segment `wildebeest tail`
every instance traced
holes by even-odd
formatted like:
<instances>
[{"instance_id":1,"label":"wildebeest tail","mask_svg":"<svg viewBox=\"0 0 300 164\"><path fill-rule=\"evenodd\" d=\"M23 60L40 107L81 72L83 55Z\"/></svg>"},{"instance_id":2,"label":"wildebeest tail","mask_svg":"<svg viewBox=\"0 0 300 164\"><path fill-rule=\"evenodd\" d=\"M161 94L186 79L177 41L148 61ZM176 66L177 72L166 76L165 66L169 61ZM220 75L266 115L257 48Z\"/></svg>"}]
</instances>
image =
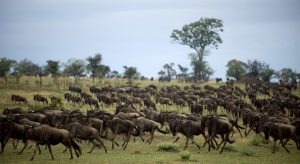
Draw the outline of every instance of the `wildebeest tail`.
<instances>
[{"instance_id":1,"label":"wildebeest tail","mask_svg":"<svg viewBox=\"0 0 300 164\"><path fill-rule=\"evenodd\" d=\"M157 128L158 132L159 132L163 134L167 134L170 133L159 128Z\"/></svg>"},{"instance_id":2,"label":"wildebeest tail","mask_svg":"<svg viewBox=\"0 0 300 164\"><path fill-rule=\"evenodd\" d=\"M72 139L70 139L71 141L71 146L73 147L77 157L79 157L81 154L81 149L79 145Z\"/></svg>"}]
</instances>

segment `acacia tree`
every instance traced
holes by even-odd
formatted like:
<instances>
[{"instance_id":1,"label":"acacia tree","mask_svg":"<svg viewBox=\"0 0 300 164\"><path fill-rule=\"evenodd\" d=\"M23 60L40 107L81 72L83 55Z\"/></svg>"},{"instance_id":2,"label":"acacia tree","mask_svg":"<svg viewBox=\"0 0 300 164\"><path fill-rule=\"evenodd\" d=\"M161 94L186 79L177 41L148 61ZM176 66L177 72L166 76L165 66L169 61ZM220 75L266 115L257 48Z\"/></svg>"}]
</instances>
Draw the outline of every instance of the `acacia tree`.
<instances>
[{"instance_id":1,"label":"acacia tree","mask_svg":"<svg viewBox=\"0 0 300 164\"><path fill-rule=\"evenodd\" d=\"M179 64L178 63L178 67L181 73L179 75L184 79L186 79L188 75L187 72L188 72L188 68L186 67L184 67Z\"/></svg>"},{"instance_id":2,"label":"acacia tree","mask_svg":"<svg viewBox=\"0 0 300 164\"><path fill-rule=\"evenodd\" d=\"M136 76L138 76L139 73L138 72L136 67L133 67L123 66L124 70L125 68L124 74L127 79L128 79L129 83L132 83L132 79Z\"/></svg>"},{"instance_id":3,"label":"acacia tree","mask_svg":"<svg viewBox=\"0 0 300 164\"><path fill-rule=\"evenodd\" d=\"M261 72L260 75L261 79L266 82L269 83L272 78L274 78L275 72L274 70L270 68L267 68Z\"/></svg>"},{"instance_id":4,"label":"acacia tree","mask_svg":"<svg viewBox=\"0 0 300 164\"><path fill-rule=\"evenodd\" d=\"M45 70L46 74L50 74L53 79L55 84L57 84L57 77L59 74L59 67L60 69L59 61L49 60L47 60L47 65L45 66Z\"/></svg>"},{"instance_id":5,"label":"acacia tree","mask_svg":"<svg viewBox=\"0 0 300 164\"><path fill-rule=\"evenodd\" d=\"M194 75L194 81L199 80L208 80L210 77L214 72L212 68L210 67L206 61L199 61L197 57L197 54L193 53L190 53L189 56L191 60L191 65L194 71L193 73Z\"/></svg>"},{"instance_id":6,"label":"acacia tree","mask_svg":"<svg viewBox=\"0 0 300 164\"><path fill-rule=\"evenodd\" d=\"M229 61L228 62L226 66L228 68L226 74L228 77L232 77L236 79L236 80L240 80L241 77L246 73L247 69L247 64L241 61L234 59L233 59Z\"/></svg>"},{"instance_id":7,"label":"acacia tree","mask_svg":"<svg viewBox=\"0 0 300 164\"><path fill-rule=\"evenodd\" d=\"M0 77L4 78L6 84L8 80L7 77L11 68L12 68L13 64L17 62L14 60L8 59L4 57L5 58L1 58L0 61Z\"/></svg>"},{"instance_id":8,"label":"acacia tree","mask_svg":"<svg viewBox=\"0 0 300 164\"><path fill-rule=\"evenodd\" d=\"M86 71L86 64L84 60L80 59L69 59L67 63L65 64L64 73L69 76L73 76L75 79L75 83L76 85L79 78L80 77L84 76L84 72Z\"/></svg>"},{"instance_id":9,"label":"acacia tree","mask_svg":"<svg viewBox=\"0 0 300 164\"><path fill-rule=\"evenodd\" d=\"M213 18L200 18L200 20L183 26L181 30L173 30L171 37L173 41L178 43L182 45L186 45L196 51L195 61L191 62L197 65L193 65L194 73L194 80L201 79L199 80L204 80L203 72L207 72L209 69L205 70L203 66L208 64L203 63L204 59L204 56L208 54L206 51L208 47L214 48L218 49L218 45L222 43L222 40L219 34L221 32L223 32L223 21L219 19Z\"/></svg>"},{"instance_id":10,"label":"acacia tree","mask_svg":"<svg viewBox=\"0 0 300 164\"><path fill-rule=\"evenodd\" d=\"M91 72L91 75L93 79L93 83L94 81L94 79L97 74L98 71L101 71L102 68L99 67L101 67L102 55L98 53L98 54L93 55L95 56L89 56L86 60L88 61L87 68L88 71Z\"/></svg>"},{"instance_id":11,"label":"acacia tree","mask_svg":"<svg viewBox=\"0 0 300 164\"><path fill-rule=\"evenodd\" d=\"M163 69L166 71L164 71L166 74L167 78L171 80L173 76L174 77L176 74L176 72L174 68L173 69L174 63L169 63L171 64L165 64L163 67Z\"/></svg>"},{"instance_id":12,"label":"acacia tree","mask_svg":"<svg viewBox=\"0 0 300 164\"><path fill-rule=\"evenodd\" d=\"M292 82L294 83L296 81L297 77L297 72L292 70L291 68L285 68L281 69L277 74L277 77L281 80L285 82Z\"/></svg>"}]
</instances>

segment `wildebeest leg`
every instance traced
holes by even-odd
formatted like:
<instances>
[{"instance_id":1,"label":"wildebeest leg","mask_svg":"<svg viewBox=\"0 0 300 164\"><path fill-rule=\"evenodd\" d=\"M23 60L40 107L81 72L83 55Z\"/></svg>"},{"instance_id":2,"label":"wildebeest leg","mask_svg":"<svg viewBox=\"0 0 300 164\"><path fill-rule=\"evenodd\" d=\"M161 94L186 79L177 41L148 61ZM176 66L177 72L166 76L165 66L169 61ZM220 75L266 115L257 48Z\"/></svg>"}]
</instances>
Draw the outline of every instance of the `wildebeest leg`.
<instances>
[{"instance_id":1,"label":"wildebeest leg","mask_svg":"<svg viewBox=\"0 0 300 164\"><path fill-rule=\"evenodd\" d=\"M286 140L286 141L282 143L282 147L284 147L284 148L289 154L290 152L286 147L287 142L288 144L289 139ZM280 141L282 142L282 140Z\"/></svg>"},{"instance_id":2,"label":"wildebeest leg","mask_svg":"<svg viewBox=\"0 0 300 164\"><path fill-rule=\"evenodd\" d=\"M151 131L150 138L148 141L150 142L148 142L150 146L150 144L151 144L154 137L154 134L155 130L153 131Z\"/></svg>"},{"instance_id":3,"label":"wildebeest leg","mask_svg":"<svg viewBox=\"0 0 300 164\"><path fill-rule=\"evenodd\" d=\"M117 133L114 133L112 139L111 138L112 142L112 149L114 149L114 145L115 141L114 141L116 134Z\"/></svg>"},{"instance_id":4,"label":"wildebeest leg","mask_svg":"<svg viewBox=\"0 0 300 164\"><path fill-rule=\"evenodd\" d=\"M104 144L100 139L100 138L95 139L101 144L105 151L106 154L107 152L107 150Z\"/></svg>"},{"instance_id":5,"label":"wildebeest leg","mask_svg":"<svg viewBox=\"0 0 300 164\"><path fill-rule=\"evenodd\" d=\"M180 138L180 136L178 136L173 142L173 143L177 142Z\"/></svg>"},{"instance_id":6,"label":"wildebeest leg","mask_svg":"<svg viewBox=\"0 0 300 164\"><path fill-rule=\"evenodd\" d=\"M54 158L52 152L51 145L49 144L47 144L48 149L51 155L52 160L54 160Z\"/></svg>"},{"instance_id":7,"label":"wildebeest leg","mask_svg":"<svg viewBox=\"0 0 300 164\"><path fill-rule=\"evenodd\" d=\"M27 142L24 142L24 145L20 152L17 154L22 154L22 153L25 149L27 146Z\"/></svg>"},{"instance_id":8,"label":"wildebeest leg","mask_svg":"<svg viewBox=\"0 0 300 164\"><path fill-rule=\"evenodd\" d=\"M191 139L192 143L196 145L198 148L199 149L200 149L200 145L195 142L193 138L193 136Z\"/></svg>"},{"instance_id":9,"label":"wildebeest leg","mask_svg":"<svg viewBox=\"0 0 300 164\"><path fill-rule=\"evenodd\" d=\"M221 135L221 139L222 139L221 143L219 145L218 144L216 149L218 150L220 146L224 143L225 139L224 141L224 137L225 136Z\"/></svg>"},{"instance_id":10,"label":"wildebeest leg","mask_svg":"<svg viewBox=\"0 0 300 164\"><path fill-rule=\"evenodd\" d=\"M41 154L41 150L39 145L37 145L39 153L40 154Z\"/></svg>"},{"instance_id":11,"label":"wildebeest leg","mask_svg":"<svg viewBox=\"0 0 300 164\"><path fill-rule=\"evenodd\" d=\"M188 142L190 137L187 137L186 135L186 144L184 148L185 151L188 147Z\"/></svg>"},{"instance_id":12,"label":"wildebeest leg","mask_svg":"<svg viewBox=\"0 0 300 164\"><path fill-rule=\"evenodd\" d=\"M96 144L92 138L90 141L92 143L93 147L92 148L88 153L92 153L92 152L97 145Z\"/></svg>"},{"instance_id":13,"label":"wildebeest leg","mask_svg":"<svg viewBox=\"0 0 300 164\"><path fill-rule=\"evenodd\" d=\"M123 149L125 150L130 140L131 133L130 135L129 133L127 141Z\"/></svg>"},{"instance_id":14,"label":"wildebeest leg","mask_svg":"<svg viewBox=\"0 0 300 164\"><path fill-rule=\"evenodd\" d=\"M38 144L36 144L35 147L33 154L30 160L32 161L34 159L36 152L38 148Z\"/></svg>"},{"instance_id":15,"label":"wildebeest leg","mask_svg":"<svg viewBox=\"0 0 300 164\"><path fill-rule=\"evenodd\" d=\"M67 149L67 146L63 152L64 154L66 152L68 148Z\"/></svg>"},{"instance_id":16,"label":"wildebeest leg","mask_svg":"<svg viewBox=\"0 0 300 164\"><path fill-rule=\"evenodd\" d=\"M66 146L69 150L70 151L70 160L72 160L73 159L72 147L71 146L68 146L68 147ZM74 149L75 153L78 154L76 153L76 149ZM78 156L78 155L77 155Z\"/></svg>"},{"instance_id":17,"label":"wildebeest leg","mask_svg":"<svg viewBox=\"0 0 300 164\"><path fill-rule=\"evenodd\" d=\"M251 126L248 132L245 136L245 137L249 135L252 130Z\"/></svg>"},{"instance_id":18,"label":"wildebeest leg","mask_svg":"<svg viewBox=\"0 0 300 164\"><path fill-rule=\"evenodd\" d=\"M276 140L274 140L273 150L272 153L275 153L276 145Z\"/></svg>"},{"instance_id":19,"label":"wildebeest leg","mask_svg":"<svg viewBox=\"0 0 300 164\"><path fill-rule=\"evenodd\" d=\"M222 153L224 148L227 142L227 140L225 140L225 141L222 148L220 152L221 155ZM220 143L220 145L221 145L221 144Z\"/></svg>"},{"instance_id":20,"label":"wildebeest leg","mask_svg":"<svg viewBox=\"0 0 300 164\"><path fill-rule=\"evenodd\" d=\"M14 150L17 149L18 144L19 140L14 139L13 142L13 146Z\"/></svg>"}]
</instances>

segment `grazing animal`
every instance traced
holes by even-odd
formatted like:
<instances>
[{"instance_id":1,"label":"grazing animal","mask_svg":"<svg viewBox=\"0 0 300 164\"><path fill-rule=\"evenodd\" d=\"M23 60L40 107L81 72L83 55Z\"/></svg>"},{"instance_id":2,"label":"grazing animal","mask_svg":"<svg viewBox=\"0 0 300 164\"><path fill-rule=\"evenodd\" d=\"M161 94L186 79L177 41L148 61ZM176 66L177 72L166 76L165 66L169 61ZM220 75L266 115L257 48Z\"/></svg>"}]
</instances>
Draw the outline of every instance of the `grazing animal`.
<instances>
[{"instance_id":1,"label":"grazing animal","mask_svg":"<svg viewBox=\"0 0 300 164\"><path fill-rule=\"evenodd\" d=\"M48 100L43 96L39 94L35 95L34 96L34 101L39 102L45 103L48 104Z\"/></svg>"},{"instance_id":2,"label":"grazing animal","mask_svg":"<svg viewBox=\"0 0 300 164\"><path fill-rule=\"evenodd\" d=\"M217 149L223 144L223 146L220 152L220 154L222 153L225 146L227 142L231 143L235 142L229 139L230 133L234 132L233 131L233 127L231 123L230 122L223 119L218 118L218 117L213 115L209 115L209 116L202 117L201 122L201 124L202 128L206 128L208 129L208 133L209 135L205 144L207 143L209 144L209 148L208 149L210 152L210 147L214 145L213 144L212 140L217 134L221 136L222 141L221 142L218 146Z\"/></svg>"},{"instance_id":3,"label":"grazing animal","mask_svg":"<svg viewBox=\"0 0 300 164\"><path fill-rule=\"evenodd\" d=\"M286 147L286 145L291 138L296 144L298 150L300 150L300 147L297 141L296 134L296 127L292 125L290 125L279 123L268 122L264 123L262 122L257 126L256 130L256 134L257 133L263 132L266 140L269 140L269 137L272 137L274 140L273 150L272 153L275 153L276 141L279 140L282 146L288 153L290 152Z\"/></svg>"},{"instance_id":4,"label":"grazing animal","mask_svg":"<svg viewBox=\"0 0 300 164\"><path fill-rule=\"evenodd\" d=\"M156 104L152 101L150 100L152 99L147 98L145 99L144 100L144 106L146 106L146 107L151 109L156 110Z\"/></svg>"},{"instance_id":5,"label":"grazing animal","mask_svg":"<svg viewBox=\"0 0 300 164\"><path fill-rule=\"evenodd\" d=\"M112 149L114 149L114 144L119 145L115 142L115 138L117 134L125 134L125 139L122 145L123 149L125 150L130 140L131 135L136 135L136 136L140 135L137 133L139 132L136 127L136 126L132 121L128 120L123 120L117 117L115 117L111 120L107 120L106 124L107 126L107 128L111 129L112 133L113 131L112 142ZM136 133L134 133L134 130L136 130Z\"/></svg>"},{"instance_id":6,"label":"grazing animal","mask_svg":"<svg viewBox=\"0 0 300 164\"><path fill-rule=\"evenodd\" d=\"M138 130L140 135L139 135L142 140L144 141L143 136L145 131L146 132L150 132L150 138L145 142L151 144L152 141L154 137L154 133L157 129L160 133L165 134L169 133L167 132L166 132L158 128L158 125L154 121L147 119L143 117L139 117L135 119L133 119L133 121L137 127L137 131Z\"/></svg>"},{"instance_id":7,"label":"grazing animal","mask_svg":"<svg viewBox=\"0 0 300 164\"><path fill-rule=\"evenodd\" d=\"M51 145L56 145L60 143L61 143L66 146L67 150L68 148L70 152L70 159L73 159L72 147L73 148L77 157L79 157L81 153L81 149L79 145L77 145L75 141L71 138L71 135L69 131L64 129L59 129L51 127L47 125L39 125L41 126L29 128L26 132L25 135L26 135L26 139L36 142L36 145L32 156L30 160L33 160L38 149L38 145L47 145L49 152L51 155L52 161L54 158L52 152Z\"/></svg>"},{"instance_id":8,"label":"grazing animal","mask_svg":"<svg viewBox=\"0 0 300 164\"><path fill-rule=\"evenodd\" d=\"M23 97L19 95L11 95L11 98L12 102L16 102L21 103L21 102L25 104L29 104L28 103L25 97Z\"/></svg>"},{"instance_id":9,"label":"grazing animal","mask_svg":"<svg viewBox=\"0 0 300 164\"><path fill-rule=\"evenodd\" d=\"M100 138L100 135L98 131L94 128L89 126L81 125L81 124L77 122L75 122L65 125L63 125L63 127L70 131L71 138L77 138L83 140L89 140L93 145L92 149L89 152L90 154L97 145L94 141L98 141L104 149L105 153L107 153L107 150L105 146Z\"/></svg>"}]
</instances>

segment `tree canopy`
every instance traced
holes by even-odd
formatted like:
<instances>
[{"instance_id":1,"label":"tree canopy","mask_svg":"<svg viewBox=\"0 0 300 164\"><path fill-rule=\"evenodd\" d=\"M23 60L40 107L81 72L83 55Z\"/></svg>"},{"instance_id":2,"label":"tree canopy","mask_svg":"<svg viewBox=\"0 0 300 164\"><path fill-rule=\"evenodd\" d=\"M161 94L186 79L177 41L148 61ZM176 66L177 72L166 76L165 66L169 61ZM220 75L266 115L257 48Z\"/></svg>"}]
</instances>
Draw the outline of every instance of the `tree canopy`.
<instances>
[{"instance_id":1,"label":"tree canopy","mask_svg":"<svg viewBox=\"0 0 300 164\"><path fill-rule=\"evenodd\" d=\"M85 70L86 72L86 64L84 60L80 59L69 59L67 63L65 64L64 73L69 76L74 76L75 80L75 83L77 83L77 79L82 76L84 76Z\"/></svg>"},{"instance_id":2,"label":"tree canopy","mask_svg":"<svg viewBox=\"0 0 300 164\"><path fill-rule=\"evenodd\" d=\"M228 77L232 77L236 79L237 80L241 80L239 79L243 76L242 75L246 73L247 69L247 64L241 61L234 59L233 59L229 61L228 62L226 66L228 68L226 74Z\"/></svg>"},{"instance_id":3,"label":"tree canopy","mask_svg":"<svg viewBox=\"0 0 300 164\"><path fill-rule=\"evenodd\" d=\"M102 55L98 53L93 56L89 56L86 60L88 61L87 67L87 71L90 72L93 79L94 82L94 79L97 74L97 72L101 71L104 69L99 67L101 67Z\"/></svg>"},{"instance_id":4,"label":"tree canopy","mask_svg":"<svg viewBox=\"0 0 300 164\"><path fill-rule=\"evenodd\" d=\"M124 70L125 68L124 75L129 81L130 82L132 82L132 79L136 76L138 76L138 72L136 67L133 67L123 66Z\"/></svg>"},{"instance_id":5,"label":"tree canopy","mask_svg":"<svg viewBox=\"0 0 300 164\"><path fill-rule=\"evenodd\" d=\"M7 75L8 75L10 70L12 67L15 62L16 64L16 61L14 60L8 59L4 57L5 58L1 58L0 61L0 77L4 77L5 79L5 83L7 83Z\"/></svg>"},{"instance_id":6,"label":"tree canopy","mask_svg":"<svg viewBox=\"0 0 300 164\"><path fill-rule=\"evenodd\" d=\"M217 49L219 44L221 44L223 41L219 33L223 31L223 21L219 19L213 18L200 18L200 20L183 26L181 30L174 29L170 37L173 41L182 45L186 45L196 51L196 55L193 56L191 63L193 67L194 75L194 80L203 80L208 77L203 75L213 74L213 70L209 66L203 59L205 55L208 55L207 50L208 47L215 48Z\"/></svg>"},{"instance_id":7,"label":"tree canopy","mask_svg":"<svg viewBox=\"0 0 300 164\"><path fill-rule=\"evenodd\" d=\"M49 60L47 60L47 65L45 66L45 70L47 74L50 73L52 77L54 77L58 75L59 73L59 67L60 69L59 61Z\"/></svg>"}]
</instances>

